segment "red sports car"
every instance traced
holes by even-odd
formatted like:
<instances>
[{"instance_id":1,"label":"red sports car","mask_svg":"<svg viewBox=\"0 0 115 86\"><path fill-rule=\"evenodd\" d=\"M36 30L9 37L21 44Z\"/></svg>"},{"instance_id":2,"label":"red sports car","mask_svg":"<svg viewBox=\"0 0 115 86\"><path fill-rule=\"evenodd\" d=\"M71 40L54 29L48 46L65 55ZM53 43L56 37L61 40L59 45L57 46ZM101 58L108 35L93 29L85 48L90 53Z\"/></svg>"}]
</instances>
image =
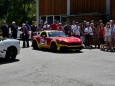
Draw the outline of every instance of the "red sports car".
<instances>
[{"instance_id":1,"label":"red sports car","mask_svg":"<svg viewBox=\"0 0 115 86\"><path fill-rule=\"evenodd\" d=\"M37 49L46 48L50 49L54 52L60 50L81 50L83 48L81 39L80 39L76 37L67 37L63 31L53 30L43 30L45 31L41 31L39 35L33 36L32 41L32 43L33 49Z\"/></svg>"}]
</instances>

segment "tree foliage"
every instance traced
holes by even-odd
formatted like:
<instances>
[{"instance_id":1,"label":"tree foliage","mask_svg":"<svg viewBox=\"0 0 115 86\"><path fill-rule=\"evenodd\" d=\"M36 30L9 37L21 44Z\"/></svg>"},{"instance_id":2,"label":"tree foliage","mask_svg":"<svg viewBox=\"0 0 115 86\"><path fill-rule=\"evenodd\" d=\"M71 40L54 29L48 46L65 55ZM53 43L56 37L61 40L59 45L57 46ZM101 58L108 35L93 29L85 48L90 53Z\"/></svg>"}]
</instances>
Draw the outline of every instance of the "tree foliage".
<instances>
[{"instance_id":1,"label":"tree foliage","mask_svg":"<svg viewBox=\"0 0 115 86\"><path fill-rule=\"evenodd\" d=\"M30 20L35 19L35 14L36 4L35 0L0 0L0 19L6 19L7 22L10 23L13 21L15 21L19 24L22 24L20 23L27 21L25 20L32 21Z\"/></svg>"}]
</instances>

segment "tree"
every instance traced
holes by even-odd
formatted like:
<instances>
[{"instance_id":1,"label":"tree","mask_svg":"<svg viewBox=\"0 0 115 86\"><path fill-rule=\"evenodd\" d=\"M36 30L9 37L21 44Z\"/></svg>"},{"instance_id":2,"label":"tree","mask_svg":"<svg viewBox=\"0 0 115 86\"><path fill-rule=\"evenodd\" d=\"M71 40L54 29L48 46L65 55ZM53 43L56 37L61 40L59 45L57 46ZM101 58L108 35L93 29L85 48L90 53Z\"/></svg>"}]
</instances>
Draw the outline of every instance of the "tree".
<instances>
[{"instance_id":1,"label":"tree","mask_svg":"<svg viewBox=\"0 0 115 86\"><path fill-rule=\"evenodd\" d=\"M9 0L0 0L0 19L4 18L7 13L8 10L10 6L9 4L6 4L10 2Z\"/></svg>"},{"instance_id":2,"label":"tree","mask_svg":"<svg viewBox=\"0 0 115 86\"><path fill-rule=\"evenodd\" d=\"M1 0L0 3L0 18L2 19L6 19L7 22L10 23L13 21L17 22L18 24L22 24L20 23L27 21L25 20L30 20L31 21L34 17L35 19L35 14L36 4L35 0Z\"/></svg>"}]
</instances>

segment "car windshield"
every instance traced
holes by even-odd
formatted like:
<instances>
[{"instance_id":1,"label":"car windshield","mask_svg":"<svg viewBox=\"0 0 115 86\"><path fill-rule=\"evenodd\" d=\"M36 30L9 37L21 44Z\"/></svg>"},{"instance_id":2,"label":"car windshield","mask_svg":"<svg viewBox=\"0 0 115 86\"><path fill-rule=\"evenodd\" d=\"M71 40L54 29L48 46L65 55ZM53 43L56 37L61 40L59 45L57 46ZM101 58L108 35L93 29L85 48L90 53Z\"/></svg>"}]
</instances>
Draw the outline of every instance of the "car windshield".
<instances>
[{"instance_id":1,"label":"car windshield","mask_svg":"<svg viewBox=\"0 0 115 86\"><path fill-rule=\"evenodd\" d=\"M65 33L61 31L54 31L52 32L48 32L49 37L56 37L56 36L60 37L65 36Z\"/></svg>"}]
</instances>

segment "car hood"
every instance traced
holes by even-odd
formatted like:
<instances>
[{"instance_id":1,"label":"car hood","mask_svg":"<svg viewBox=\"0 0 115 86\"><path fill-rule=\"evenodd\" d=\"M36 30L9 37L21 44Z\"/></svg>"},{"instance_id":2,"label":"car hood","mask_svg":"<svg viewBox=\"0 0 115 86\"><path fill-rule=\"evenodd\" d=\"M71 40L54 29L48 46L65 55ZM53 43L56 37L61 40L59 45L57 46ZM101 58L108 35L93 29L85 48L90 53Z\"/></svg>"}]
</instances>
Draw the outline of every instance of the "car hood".
<instances>
[{"instance_id":1,"label":"car hood","mask_svg":"<svg viewBox=\"0 0 115 86\"><path fill-rule=\"evenodd\" d=\"M0 42L3 43L5 42L6 43L18 42L20 41L16 39L12 39L6 38L8 39L0 39Z\"/></svg>"},{"instance_id":2,"label":"car hood","mask_svg":"<svg viewBox=\"0 0 115 86\"><path fill-rule=\"evenodd\" d=\"M81 40L79 38L75 37L53 37L53 39L61 41L64 41L68 43L71 42L81 42Z\"/></svg>"}]
</instances>

